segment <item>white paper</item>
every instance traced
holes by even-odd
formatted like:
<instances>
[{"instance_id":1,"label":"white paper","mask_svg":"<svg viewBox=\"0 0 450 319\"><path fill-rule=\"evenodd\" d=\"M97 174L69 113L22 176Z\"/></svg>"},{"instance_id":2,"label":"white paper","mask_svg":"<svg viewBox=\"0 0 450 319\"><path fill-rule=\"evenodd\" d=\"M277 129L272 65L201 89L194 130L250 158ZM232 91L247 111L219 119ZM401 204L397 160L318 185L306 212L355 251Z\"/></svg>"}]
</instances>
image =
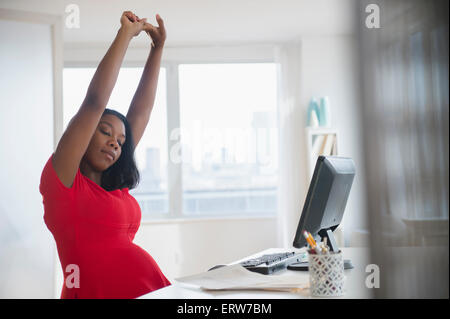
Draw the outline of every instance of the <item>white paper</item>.
<instances>
[{"instance_id":1,"label":"white paper","mask_svg":"<svg viewBox=\"0 0 450 319\"><path fill-rule=\"evenodd\" d=\"M250 271L238 264L226 266L209 271L194 275L176 279L176 281L183 283L197 286L205 290L230 290L253 289L280 290L290 291L298 289L303 289L309 287L309 278L306 276L294 276L296 275L282 276L264 275Z\"/></svg>"}]
</instances>

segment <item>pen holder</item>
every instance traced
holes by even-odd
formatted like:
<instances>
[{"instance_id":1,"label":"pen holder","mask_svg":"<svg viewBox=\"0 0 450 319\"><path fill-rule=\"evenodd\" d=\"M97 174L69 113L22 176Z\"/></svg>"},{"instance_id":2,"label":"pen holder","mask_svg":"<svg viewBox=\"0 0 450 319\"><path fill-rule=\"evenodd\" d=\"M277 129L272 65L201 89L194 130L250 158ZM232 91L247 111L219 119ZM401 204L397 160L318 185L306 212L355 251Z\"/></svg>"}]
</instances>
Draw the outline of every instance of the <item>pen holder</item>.
<instances>
[{"instance_id":1,"label":"pen holder","mask_svg":"<svg viewBox=\"0 0 450 319\"><path fill-rule=\"evenodd\" d=\"M311 295L321 297L327 297L342 296L344 293L344 283L345 279L344 272L344 265L341 251L337 252L331 252L324 254L312 254L310 253L308 258L309 262L310 287Z\"/></svg>"}]
</instances>

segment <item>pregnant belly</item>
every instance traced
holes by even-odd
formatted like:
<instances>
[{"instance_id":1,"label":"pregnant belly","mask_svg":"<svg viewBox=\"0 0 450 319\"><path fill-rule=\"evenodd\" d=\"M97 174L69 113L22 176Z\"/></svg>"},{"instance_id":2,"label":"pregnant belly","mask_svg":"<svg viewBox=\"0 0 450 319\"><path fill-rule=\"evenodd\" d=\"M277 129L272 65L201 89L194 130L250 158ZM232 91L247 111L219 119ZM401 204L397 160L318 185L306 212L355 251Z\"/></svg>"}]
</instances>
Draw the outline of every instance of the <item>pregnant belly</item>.
<instances>
[{"instance_id":1,"label":"pregnant belly","mask_svg":"<svg viewBox=\"0 0 450 319\"><path fill-rule=\"evenodd\" d=\"M80 266L80 291L89 296L86 298L134 298L171 284L166 278L153 258L144 250L131 242L123 246L107 247L98 246L92 249L87 250L82 259L83 263Z\"/></svg>"}]
</instances>

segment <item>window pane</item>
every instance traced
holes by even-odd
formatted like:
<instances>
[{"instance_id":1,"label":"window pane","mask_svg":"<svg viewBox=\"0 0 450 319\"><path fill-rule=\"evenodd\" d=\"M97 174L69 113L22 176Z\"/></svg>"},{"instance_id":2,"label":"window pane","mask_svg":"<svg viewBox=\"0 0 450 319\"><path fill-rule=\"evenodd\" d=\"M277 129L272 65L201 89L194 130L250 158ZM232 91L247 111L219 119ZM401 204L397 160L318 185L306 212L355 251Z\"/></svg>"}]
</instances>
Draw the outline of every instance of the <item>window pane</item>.
<instances>
[{"instance_id":1,"label":"window pane","mask_svg":"<svg viewBox=\"0 0 450 319\"><path fill-rule=\"evenodd\" d=\"M141 181L137 188L130 191L141 207L143 220L144 218L168 213L167 179L167 165L166 88L166 75L165 68L161 68L158 83L158 87L155 102L147 128L135 151L136 162L141 175ZM87 89L96 69L92 68L65 68L63 75L64 86L63 90L64 108L64 128L78 110L85 96ZM120 73L107 107L126 115L144 68L121 68Z\"/></svg>"},{"instance_id":2,"label":"window pane","mask_svg":"<svg viewBox=\"0 0 450 319\"><path fill-rule=\"evenodd\" d=\"M183 213L189 215L231 215L274 214L276 210L277 176L278 178L276 112L276 67L272 62L262 64L192 64L179 66L180 107L181 138L183 165Z\"/></svg>"}]
</instances>

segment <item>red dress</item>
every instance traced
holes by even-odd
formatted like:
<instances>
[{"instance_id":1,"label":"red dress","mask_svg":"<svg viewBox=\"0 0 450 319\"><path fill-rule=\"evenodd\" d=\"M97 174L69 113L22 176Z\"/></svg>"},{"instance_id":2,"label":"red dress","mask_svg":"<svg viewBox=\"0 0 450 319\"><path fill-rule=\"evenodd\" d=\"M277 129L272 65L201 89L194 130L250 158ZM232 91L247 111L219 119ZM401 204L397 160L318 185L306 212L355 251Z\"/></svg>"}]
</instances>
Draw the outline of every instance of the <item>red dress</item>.
<instances>
[{"instance_id":1,"label":"red dress","mask_svg":"<svg viewBox=\"0 0 450 319\"><path fill-rule=\"evenodd\" d=\"M144 250L132 242L140 224L141 212L138 203L129 193L127 188L111 191L107 191L82 174L78 168L72 188L67 188L59 179L52 165L52 155L44 167L40 182L40 191L43 197L44 211L44 220L48 228L54 236L64 276L61 298L134 298L171 284L161 271L154 259Z\"/></svg>"}]
</instances>

